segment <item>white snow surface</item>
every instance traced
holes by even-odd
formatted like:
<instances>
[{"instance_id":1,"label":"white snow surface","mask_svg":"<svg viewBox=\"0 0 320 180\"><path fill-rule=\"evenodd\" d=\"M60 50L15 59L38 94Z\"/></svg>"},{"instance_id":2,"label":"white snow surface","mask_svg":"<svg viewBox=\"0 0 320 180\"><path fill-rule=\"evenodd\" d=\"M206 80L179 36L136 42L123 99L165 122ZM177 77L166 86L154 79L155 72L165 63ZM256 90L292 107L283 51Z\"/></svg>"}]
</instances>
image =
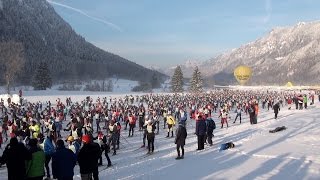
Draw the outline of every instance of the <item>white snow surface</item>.
<instances>
[{"instance_id":1,"label":"white snow surface","mask_svg":"<svg viewBox=\"0 0 320 180\"><path fill-rule=\"evenodd\" d=\"M257 125L250 125L249 120L247 115L243 114L242 125L238 120L235 124L231 124L236 114L231 114L232 120L229 121L229 128L220 129L220 124L217 113L213 115L217 128L214 132L213 146L206 146L205 150L197 151L197 138L194 134L195 128L195 122L192 120L188 120L187 128L188 134L185 149L185 159L181 160L174 160L177 154L174 142L174 138L165 138L167 130L162 129L163 122L160 123L160 134L155 137L155 154L143 158L147 151L143 148L139 148L142 143L142 135L139 131L135 131L134 137L127 138L128 131L122 130L120 149L115 156L109 155L114 166L104 170L105 166L100 167L100 179L150 179L154 180L173 179L179 180L208 179L238 179L242 180L255 179L316 179L320 179L320 156L319 125L320 103L317 101L315 105L311 106L306 110L289 110L285 107L281 108L278 120L273 119L273 111L260 108ZM105 96L109 98L109 94L95 93L88 94L84 92L75 92L47 91L41 92L31 91L25 93L24 97L32 102L40 101L44 102L51 98L53 103L58 96L63 102L66 97L71 97L73 101L80 100L89 95L94 98L100 96L100 98ZM220 152L218 150L221 144L231 141L235 144L235 148ZM272 134L267 131L280 126L286 126L287 130ZM0 179L6 179L7 175L7 168L0 168ZM76 165L74 179L80 179L79 171L79 167ZM124 96L124 94L111 94L112 97ZM106 159L103 159L105 165L107 163ZM63 136L67 135L64 131Z\"/></svg>"},{"instance_id":2,"label":"white snow surface","mask_svg":"<svg viewBox=\"0 0 320 180\"><path fill-rule=\"evenodd\" d=\"M20 103L20 99L19 95L15 94L11 95L7 94L1 94L0 96L0 100L1 98L4 102L5 107L6 106L8 105L8 101L6 101L10 98L11 98L11 102L16 103L14 104L18 104Z\"/></svg>"},{"instance_id":3,"label":"white snow surface","mask_svg":"<svg viewBox=\"0 0 320 180\"><path fill-rule=\"evenodd\" d=\"M259 117L259 124L252 126L248 121L247 116L241 125L233 124L227 129L215 129L214 145L211 147L207 146L203 151L196 151L197 147L197 139L194 133L195 122L189 120L188 129L188 136L185 149L185 160L175 160L176 154L174 140L164 138L164 132L160 135L156 136L155 145L156 153L146 158L140 158L147 152L144 150L133 151L141 144L139 134L134 137L129 139L131 144L129 145L122 141L126 147L122 153L112 158L117 165L100 173L101 177L116 179L200 179L241 179L245 180L250 179L320 179L320 144L318 140L319 128L318 130L319 123L318 119L320 111L318 107L313 107L308 110L298 111L281 110L279 120L274 120L271 112L262 111ZM222 152L218 152L220 144L225 143L230 141L234 142L236 148ZM271 134L267 131L276 127L285 125L288 129L279 133ZM217 119L217 115L214 116L218 128L220 125Z\"/></svg>"}]
</instances>

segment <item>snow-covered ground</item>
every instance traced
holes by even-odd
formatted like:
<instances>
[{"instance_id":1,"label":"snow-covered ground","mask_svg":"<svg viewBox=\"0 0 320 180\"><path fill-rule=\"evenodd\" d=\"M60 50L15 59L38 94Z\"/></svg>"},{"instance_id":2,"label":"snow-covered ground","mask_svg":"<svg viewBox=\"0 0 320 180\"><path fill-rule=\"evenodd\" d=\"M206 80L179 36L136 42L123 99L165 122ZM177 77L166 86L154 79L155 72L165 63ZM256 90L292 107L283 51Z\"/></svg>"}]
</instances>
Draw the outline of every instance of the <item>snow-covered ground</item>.
<instances>
[{"instance_id":1,"label":"snow-covered ground","mask_svg":"<svg viewBox=\"0 0 320 180\"><path fill-rule=\"evenodd\" d=\"M139 148L142 144L142 134L138 131L135 132L134 137L127 138L128 131L122 130L122 134L120 148L116 156L110 156L114 166L110 168L100 167L100 179L150 179L154 180L171 179L181 179L185 180L192 179L278 179L320 179L320 147L319 136L320 132L319 128L320 124L320 103L317 102L314 106L310 106L307 110L287 110L287 108L282 108L277 120L273 119L273 112L260 109L257 125L250 125L248 118L245 114L241 125L238 120L236 124L232 124L233 118L229 123L229 128L220 129L220 124L216 113L213 117L216 122L217 128L214 132L215 136L213 139L215 145L205 147L204 151L196 151L197 147L197 139L194 134L195 128L195 122L189 119L187 124L188 134L185 150L185 159L181 160L175 160L176 154L176 150L173 138L165 138L167 131L160 128L160 134L156 136L155 143L155 154L145 157L147 151L143 148ZM23 95L30 101L45 101L49 99L53 102L59 97L63 100L70 95L72 99L79 100L84 99L88 94L92 97L98 97L121 96L121 94L91 93L60 92L62 94L56 94L52 91L35 93L31 91L27 92ZM221 144L231 141L235 144L235 148L220 152L218 150ZM279 126L286 126L287 130L273 134L268 131ZM6 179L7 176L5 168L0 168L0 179ZM78 166L76 166L74 179L80 179ZM163 121L159 126L163 128ZM106 164L105 158L103 163ZM63 132L63 135L68 135Z\"/></svg>"},{"instance_id":2,"label":"snow-covered ground","mask_svg":"<svg viewBox=\"0 0 320 180\"><path fill-rule=\"evenodd\" d=\"M117 164L112 168L100 172L101 177L113 179L204 179L241 179L245 180L250 179L320 179L320 142L318 141L319 133L319 117L320 111L319 106L314 106L306 110L299 111L293 110L281 110L279 120L273 120L273 113L262 110L259 116L259 124L255 125L250 125L247 117L243 120L243 124L230 124L229 129L215 129L214 146L210 147L208 145L204 151L196 151L197 147L197 139L194 133L195 122L189 120L185 160L175 160L176 154L175 146L172 139L166 139L163 130L160 135L156 136L155 144L156 154L142 158L146 151L142 149L135 150L141 143L141 138L139 133L134 137L129 139L129 144L122 140L123 145L119 155L112 157L112 161ZM236 148L222 152L218 152L220 144L225 143L230 141L234 142ZM279 126L287 126L287 130L273 134L267 132ZM218 126L220 125L216 114L214 117Z\"/></svg>"}]
</instances>

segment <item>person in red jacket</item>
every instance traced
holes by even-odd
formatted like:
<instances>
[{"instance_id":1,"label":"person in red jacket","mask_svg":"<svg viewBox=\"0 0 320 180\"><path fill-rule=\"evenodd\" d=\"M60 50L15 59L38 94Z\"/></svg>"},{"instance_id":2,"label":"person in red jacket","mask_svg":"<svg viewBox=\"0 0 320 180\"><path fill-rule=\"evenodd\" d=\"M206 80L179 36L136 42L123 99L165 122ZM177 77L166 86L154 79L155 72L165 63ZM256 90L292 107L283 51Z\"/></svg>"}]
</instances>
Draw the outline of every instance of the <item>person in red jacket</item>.
<instances>
[{"instance_id":1,"label":"person in red jacket","mask_svg":"<svg viewBox=\"0 0 320 180\"><path fill-rule=\"evenodd\" d=\"M136 117L134 116L130 113L128 118L129 122L129 133L128 137L133 136L134 132L134 130L136 123ZM132 135L131 133L132 131Z\"/></svg>"},{"instance_id":2,"label":"person in red jacket","mask_svg":"<svg viewBox=\"0 0 320 180\"><path fill-rule=\"evenodd\" d=\"M116 125L117 129L116 140L116 145L117 145L116 149L119 149L120 145L119 147L120 143L120 139L121 129L122 128L120 122L117 122Z\"/></svg>"},{"instance_id":3,"label":"person in red jacket","mask_svg":"<svg viewBox=\"0 0 320 180\"><path fill-rule=\"evenodd\" d=\"M291 109L292 100L290 96L287 101L288 106L288 110L292 110Z\"/></svg>"}]
</instances>

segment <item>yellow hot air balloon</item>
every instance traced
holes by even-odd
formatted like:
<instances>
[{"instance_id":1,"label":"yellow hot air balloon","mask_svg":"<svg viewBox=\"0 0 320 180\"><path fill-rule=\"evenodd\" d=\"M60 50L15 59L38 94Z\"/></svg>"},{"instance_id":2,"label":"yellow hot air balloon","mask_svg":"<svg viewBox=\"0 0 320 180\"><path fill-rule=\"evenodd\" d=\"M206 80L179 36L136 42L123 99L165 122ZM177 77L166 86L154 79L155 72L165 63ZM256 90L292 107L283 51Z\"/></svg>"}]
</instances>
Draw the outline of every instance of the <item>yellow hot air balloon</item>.
<instances>
[{"instance_id":1,"label":"yellow hot air balloon","mask_svg":"<svg viewBox=\"0 0 320 180\"><path fill-rule=\"evenodd\" d=\"M252 71L250 67L241 65L242 66L238 66L234 71L234 75L237 81L242 85L244 85L250 78L252 74Z\"/></svg>"}]
</instances>

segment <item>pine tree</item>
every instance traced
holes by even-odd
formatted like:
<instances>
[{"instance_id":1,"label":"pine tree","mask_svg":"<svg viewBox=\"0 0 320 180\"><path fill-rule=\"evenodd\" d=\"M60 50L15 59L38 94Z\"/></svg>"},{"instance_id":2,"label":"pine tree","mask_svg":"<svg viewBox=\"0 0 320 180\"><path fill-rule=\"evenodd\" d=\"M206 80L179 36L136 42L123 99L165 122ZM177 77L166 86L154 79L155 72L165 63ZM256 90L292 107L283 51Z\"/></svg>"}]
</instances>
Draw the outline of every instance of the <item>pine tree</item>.
<instances>
[{"instance_id":1,"label":"pine tree","mask_svg":"<svg viewBox=\"0 0 320 180\"><path fill-rule=\"evenodd\" d=\"M171 91L175 93L182 92L183 92L183 74L180 66L177 66L172 77L171 82Z\"/></svg>"},{"instance_id":2,"label":"pine tree","mask_svg":"<svg viewBox=\"0 0 320 180\"><path fill-rule=\"evenodd\" d=\"M196 67L193 73L192 77L190 81L190 86L189 91L193 93L198 93L203 91L203 81L201 76L201 72L199 71L198 67Z\"/></svg>"},{"instance_id":3,"label":"pine tree","mask_svg":"<svg viewBox=\"0 0 320 180\"><path fill-rule=\"evenodd\" d=\"M47 63L41 61L38 67L35 75L34 78L33 82L33 86L35 90L46 90L46 88L50 88L52 85L52 80L51 76Z\"/></svg>"}]
</instances>

